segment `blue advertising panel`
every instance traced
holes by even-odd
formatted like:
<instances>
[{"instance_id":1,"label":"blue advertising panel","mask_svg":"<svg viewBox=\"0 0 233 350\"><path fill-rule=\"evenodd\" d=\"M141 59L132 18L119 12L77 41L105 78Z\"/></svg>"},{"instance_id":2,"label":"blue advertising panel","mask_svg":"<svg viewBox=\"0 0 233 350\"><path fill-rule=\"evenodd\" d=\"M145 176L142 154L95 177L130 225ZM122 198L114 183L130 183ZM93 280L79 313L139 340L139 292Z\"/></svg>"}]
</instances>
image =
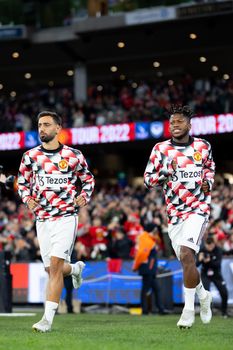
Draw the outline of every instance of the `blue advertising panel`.
<instances>
[{"instance_id":1,"label":"blue advertising panel","mask_svg":"<svg viewBox=\"0 0 233 350\"><path fill-rule=\"evenodd\" d=\"M40 143L38 135L38 132L36 131L29 131L25 132L25 147L27 148L31 148L35 147Z\"/></svg>"},{"instance_id":2,"label":"blue advertising panel","mask_svg":"<svg viewBox=\"0 0 233 350\"><path fill-rule=\"evenodd\" d=\"M26 28L24 25L14 26L8 25L4 25L0 27L0 40L8 40L17 39L21 39L25 38L26 32Z\"/></svg>"},{"instance_id":3,"label":"blue advertising panel","mask_svg":"<svg viewBox=\"0 0 233 350\"><path fill-rule=\"evenodd\" d=\"M164 128L163 124L164 123L160 121L156 121L151 123L150 124L150 137L158 139L163 137Z\"/></svg>"},{"instance_id":4,"label":"blue advertising panel","mask_svg":"<svg viewBox=\"0 0 233 350\"><path fill-rule=\"evenodd\" d=\"M150 137L149 128L150 123L146 122L139 122L135 123L135 139L137 140L141 140L148 139Z\"/></svg>"},{"instance_id":5,"label":"blue advertising panel","mask_svg":"<svg viewBox=\"0 0 233 350\"><path fill-rule=\"evenodd\" d=\"M100 262L86 262L86 267L83 274L84 281L81 287L78 291L74 289L74 297L80 300L85 304L99 303L108 304L132 304L139 305L140 303L141 277L136 273L132 271L132 261L123 261L122 263L121 270L117 273L109 273L106 262L102 261ZM159 260L158 265L160 272L157 278L166 278L172 276L172 294L174 303L182 303L183 299L182 288L182 275L180 262L177 260ZM64 290L63 292L63 298L64 296Z\"/></svg>"}]
</instances>

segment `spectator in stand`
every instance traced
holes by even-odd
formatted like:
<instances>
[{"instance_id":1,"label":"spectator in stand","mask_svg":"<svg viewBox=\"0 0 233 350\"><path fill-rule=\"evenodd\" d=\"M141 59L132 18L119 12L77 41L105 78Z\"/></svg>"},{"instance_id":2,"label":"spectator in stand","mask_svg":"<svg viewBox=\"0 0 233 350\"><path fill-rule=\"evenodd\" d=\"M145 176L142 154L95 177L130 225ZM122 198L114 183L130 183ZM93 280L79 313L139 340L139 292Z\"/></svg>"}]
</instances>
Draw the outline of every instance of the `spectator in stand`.
<instances>
[{"instance_id":1,"label":"spectator in stand","mask_svg":"<svg viewBox=\"0 0 233 350\"><path fill-rule=\"evenodd\" d=\"M12 201L13 200L8 200L5 205L4 210L10 219L14 219L17 218L17 206L16 202Z\"/></svg>"},{"instance_id":2,"label":"spectator in stand","mask_svg":"<svg viewBox=\"0 0 233 350\"><path fill-rule=\"evenodd\" d=\"M154 80L143 81L136 85L129 82L124 82L118 86L107 86L109 85L97 86L93 85L88 88L88 101L85 103L78 103L74 102L73 87L56 89L54 88L44 89L39 91L27 93L10 99L6 96L2 95L0 98L0 128L2 132L16 131L36 129L36 122L35 115L39 113L39 109L47 107L57 110L64 118L64 127L78 127L92 125L99 125L113 123L121 123L135 121L152 121L164 118L164 109L168 109L172 103L178 104L187 103L195 110L197 115L202 115L233 112L233 80L213 79L199 78L195 80L188 74L180 77L172 77L168 85L167 79L162 78L158 78Z\"/></svg>"},{"instance_id":3,"label":"spectator in stand","mask_svg":"<svg viewBox=\"0 0 233 350\"><path fill-rule=\"evenodd\" d=\"M139 233L140 234L143 230L143 228L141 224L140 223L140 218L138 213L133 212L128 215L127 220L124 224L124 229L129 238L130 238L134 243L136 239Z\"/></svg>"},{"instance_id":4,"label":"spectator in stand","mask_svg":"<svg viewBox=\"0 0 233 350\"><path fill-rule=\"evenodd\" d=\"M214 192L211 203L211 217L215 220L219 218L221 214L222 208L222 206L219 200L218 195L217 193L216 196Z\"/></svg>"},{"instance_id":5,"label":"spectator in stand","mask_svg":"<svg viewBox=\"0 0 233 350\"><path fill-rule=\"evenodd\" d=\"M201 277L203 285L205 289L210 290L210 286L211 282L215 285L219 292L222 300L221 309L222 315L224 318L228 318L227 307L228 293L225 282L222 276L221 269L222 254L222 250L217 246L213 237L207 237L203 247L198 255L197 265L201 265Z\"/></svg>"},{"instance_id":6,"label":"spectator in stand","mask_svg":"<svg viewBox=\"0 0 233 350\"><path fill-rule=\"evenodd\" d=\"M1 231L5 226L7 224L9 220L8 221L8 216L4 211L0 211L0 233Z\"/></svg>"},{"instance_id":7,"label":"spectator in stand","mask_svg":"<svg viewBox=\"0 0 233 350\"><path fill-rule=\"evenodd\" d=\"M93 259L102 259L106 257L107 257L107 244L108 242L107 237L108 233L106 227L102 225L102 221L101 219L97 217L93 219L93 224L94 225L89 228L89 233L91 237L91 244L92 248L91 257Z\"/></svg>"},{"instance_id":8,"label":"spectator in stand","mask_svg":"<svg viewBox=\"0 0 233 350\"><path fill-rule=\"evenodd\" d=\"M136 254L135 255L133 267L133 271L137 271L142 276L141 299L142 315L148 315L149 311L148 306L148 294L151 290L151 311L154 315L156 312L156 305L160 314L165 314L164 308L162 304L159 286L157 280L156 273L157 275L157 255L156 248L158 236L159 231L157 226L153 224L146 226L146 231L142 232L137 238Z\"/></svg>"},{"instance_id":9,"label":"spectator in stand","mask_svg":"<svg viewBox=\"0 0 233 350\"><path fill-rule=\"evenodd\" d=\"M223 229L222 230L223 220L219 219L218 219L213 222L214 223L210 226L209 230L209 234L210 232L214 237L215 242L219 245L222 245L223 243L222 241L226 239L227 238Z\"/></svg>"},{"instance_id":10,"label":"spectator in stand","mask_svg":"<svg viewBox=\"0 0 233 350\"><path fill-rule=\"evenodd\" d=\"M28 225L25 223L27 222L29 226L29 224L28 220L31 220L33 222L33 226L34 224L35 216L34 215L24 204L20 204L18 207L17 214L18 212L18 220L20 224L22 224L23 227Z\"/></svg>"},{"instance_id":11,"label":"spectator in stand","mask_svg":"<svg viewBox=\"0 0 233 350\"><path fill-rule=\"evenodd\" d=\"M90 259L91 255L92 244L91 237L89 231L90 224L79 223L78 225L77 238L74 249L75 249L77 256L77 260L86 260Z\"/></svg>"},{"instance_id":12,"label":"spectator in stand","mask_svg":"<svg viewBox=\"0 0 233 350\"><path fill-rule=\"evenodd\" d=\"M16 256L16 261L19 262L27 262L39 260L41 261L40 252L38 241L35 231L32 229L25 234L25 237L20 237L17 239L15 239L15 248L14 253Z\"/></svg>"},{"instance_id":13,"label":"spectator in stand","mask_svg":"<svg viewBox=\"0 0 233 350\"><path fill-rule=\"evenodd\" d=\"M233 230L232 232L228 237L224 243L223 248L223 254L226 255L233 255Z\"/></svg>"},{"instance_id":14,"label":"spectator in stand","mask_svg":"<svg viewBox=\"0 0 233 350\"><path fill-rule=\"evenodd\" d=\"M131 259L130 253L132 248L133 244L132 240L129 239L121 227L117 227L112 233L109 238L108 249L110 258L127 260Z\"/></svg>"}]
</instances>

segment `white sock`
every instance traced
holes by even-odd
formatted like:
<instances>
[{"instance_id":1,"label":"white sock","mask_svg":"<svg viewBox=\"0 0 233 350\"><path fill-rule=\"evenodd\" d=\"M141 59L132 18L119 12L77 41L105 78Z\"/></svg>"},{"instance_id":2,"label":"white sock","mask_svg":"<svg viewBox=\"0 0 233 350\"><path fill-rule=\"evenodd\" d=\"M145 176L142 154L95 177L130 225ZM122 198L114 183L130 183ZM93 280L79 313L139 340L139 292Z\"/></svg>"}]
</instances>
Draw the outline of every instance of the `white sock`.
<instances>
[{"instance_id":1,"label":"white sock","mask_svg":"<svg viewBox=\"0 0 233 350\"><path fill-rule=\"evenodd\" d=\"M188 288L184 287L184 295L185 303L184 308L190 310L194 310L195 296L196 288Z\"/></svg>"},{"instance_id":2,"label":"white sock","mask_svg":"<svg viewBox=\"0 0 233 350\"><path fill-rule=\"evenodd\" d=\"M78 275L80 271L79 265L77 264L70 264L71 268L71 272L70 275Z\"/></svg>"},{"instance_id":3,"label":"white sock","mask_svg":"<svg viewBox=\"0 0 233 350\"><path fill-rule=\"evenodd\" d=\"M202 281L200 281L200 282L196 287L196 292L198 296L199 300L202 299L204 299L206 297L207 293L207 292L204 287L202 283Z\"/></svg>"},{"instance_id":4,"label":"white sock","mask_svg":"<svg viewBox=\"0 0 233 350\"><path fill-rule=\"evenodd\" d=\"M72 271L68 274L71 275L74 273L74 264L70 264L71 270Z\"/></svg>"},{"instance_id":5,"label":"white sock","mask_svg":"<svg viewBox=\"0 0 233 350\"><path fill-rule=\"evenodd\" d=\"M58 303L50 301L46 301L45 306L45 310L43 318L46 318L49 323L52 324L54 316L55 316L56 311L58 307Z\"/></svg>"}]
</instances>

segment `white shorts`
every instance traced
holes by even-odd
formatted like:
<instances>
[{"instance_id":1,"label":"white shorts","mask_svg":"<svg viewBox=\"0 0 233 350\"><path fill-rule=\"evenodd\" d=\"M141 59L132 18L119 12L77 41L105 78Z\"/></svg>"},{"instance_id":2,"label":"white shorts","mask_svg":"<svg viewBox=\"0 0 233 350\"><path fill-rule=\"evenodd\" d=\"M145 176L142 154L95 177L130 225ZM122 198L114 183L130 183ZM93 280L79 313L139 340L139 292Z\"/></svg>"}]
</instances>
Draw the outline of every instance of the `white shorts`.
<instances>
[{"instance_id":1,"label":"white shorts","mask_svg":"<svg viewBox=\"0 0 233 350\"><path fill-rule=\"evenodd\" d=\"M201 242L205 231L208 224L208 220L207 218L197 214L191 214L186 220L181 223L175 225L169 224L168 227L168 233L174 250L178 259L180 259L180 246L184 246L188 247L192 249L197 253L199 252Z\"/></svg>"},{"instance_id":2,"label":"white shorts","mask_svg":"<svg viewBox=\"0 0 233 350\"><path fill-rule=\"evenodd\" d=\"M37 235L39 243L41 255L45 268L50 266L50 260L51 256L55 256L70 262L70 258L74 245L76 238L78 223L78 216L68 216L66 217L61 217L53 221L45 220L47 221L37 221L36 223Z\"/></svg>"}]
</instances>

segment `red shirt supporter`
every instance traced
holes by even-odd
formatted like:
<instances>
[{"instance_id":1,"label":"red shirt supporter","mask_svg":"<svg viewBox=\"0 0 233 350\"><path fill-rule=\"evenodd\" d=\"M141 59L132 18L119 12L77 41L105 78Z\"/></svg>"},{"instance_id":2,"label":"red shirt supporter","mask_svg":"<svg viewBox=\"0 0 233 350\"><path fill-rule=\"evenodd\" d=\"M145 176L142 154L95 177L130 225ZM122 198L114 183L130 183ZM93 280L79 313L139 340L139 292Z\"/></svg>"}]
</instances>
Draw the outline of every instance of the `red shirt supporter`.
<instances>
[{"instance_id":1,"label":"red shirt supporter","mask_svg":"<svg viewBox=\"0 0 233 350\"><path fill-rule=\"evenodd\" d=\"M108 241L107 238L108 232L106 227L102 225L102 221L97 218L93 220L93 225L94 226L90 227L89 231L91 238L91 243L92 247L91 258L94 259L98 257L99 258L104 258L106 254L107 250L107 245Z\"/></svg>"},{"instance_id":2,"label":"red shirt supporter","mask_svg":"<svg viewBox=\"0 0 233 350\"><path fill-rule=\"evenodd\" d=\"M92 247L92 243L91 236L89 232L86 232L85 227L85 225L83 224L79 224L78 227L78 236L77 241L82 243L85 247L90 248Z\"/></svg>"},{"instance_id":3,"label":"red shirt supporter","mask_svg":"<svg viewBox=\"0 0 233 350\"><path fill-rule=\"evenodd\" d=\"M227 219L228 223L233 224L233 209L230 209L228 212L228 221Z\"/></svg>"},{"instance_id":4,"label":"red shirt supporter","mask_svg":"<svg viewBox=\"0 0 233 350\"><path fill-rule=\"evenodd\" d=\"M122 104L125 109L128 110L134 105L134 100L132 96L128 90L127 88L124 88L121 93L120 98Z\"/></svg>"},{"instance_id":5,"label":"red shirt supporter","mask_svg":"<svg viewBox=\"0 0 233 350\"><path fill-rule=\"evenodd\" d=\"M216 221L212 226L210 229L210 233L214 235L216 242L219 242L226 239L227 238L224 231L222 227L223 221L221 220L216 220Z\"/></svg>"},{"instance_id":6,"label":"red shirt supporter","mask_svg":"<svg viewBox=\"0 0 233 350\"><path fill-rule=\"evenodd\" d=\"M77 234L78 236L75 246L75 250L77 251L77 258L78 260L83 259L89 259L90 257L92 246L90 233L89 235L89 225L86 225L82 223L78 225L78 230Z\"/></svg>"},{"instance_id":7,"label":"red shirt supporter","mask_svg":"<svg viewBox=\"0 0 233 350\"><path fill-rule=\"evenodd\" d=\"M140 233L144 231L144 230L141 224L140 225L140 220L139 215L135 213L131 213L130 215L129 213L128 219L124 224L124 230L126 233L129 239L130 239L135 243L137 237ZM130 256L133 257L135 253L135 246L133 246L130 252Z\"/></svg>"},{"instance_id":8,"label":"red shirt supporter","mask_svg":"<svg viewBox=\"0 0 233 350\"><path fill-rule=\"evenodd\" d=\"M102 226L94 226L90 227L90 233L92 246L94 246L98 244L107 244L107 238L106 240L107 232L106 227Z\"/></svg>"},{"instance_id":9,"label":"red shirt supporter","mask_svg":"<svg viewBox=\"0 0 233 350\"><path fill-rule=\"evenodd\" d=\"M124 223L124 229L127 234L128 237L134 242L135 242L137 235L141 233L144 230L141 224L140 223L139 215L135 213L133 213L128 216L128 220Z\"/></svg>"}]
</instances>

